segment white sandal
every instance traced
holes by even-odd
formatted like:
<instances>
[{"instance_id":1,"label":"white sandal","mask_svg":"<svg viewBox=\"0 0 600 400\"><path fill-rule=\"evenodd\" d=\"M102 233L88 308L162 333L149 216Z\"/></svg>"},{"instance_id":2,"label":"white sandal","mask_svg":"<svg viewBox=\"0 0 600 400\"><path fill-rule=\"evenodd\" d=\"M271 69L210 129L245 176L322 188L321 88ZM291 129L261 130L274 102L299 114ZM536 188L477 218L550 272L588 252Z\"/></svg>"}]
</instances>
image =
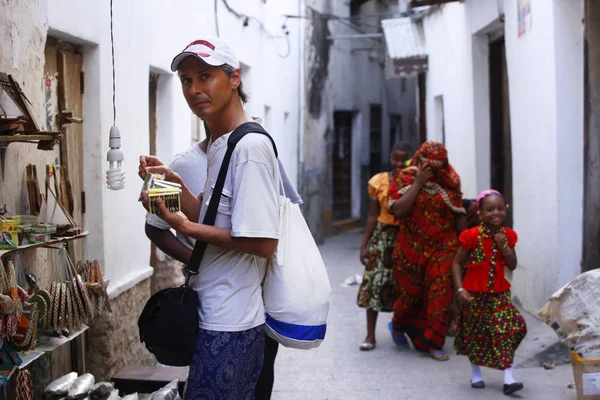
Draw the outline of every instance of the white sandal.
<instances>
[{"instance_id":1,"label":"white sandal","mask_svg":"<svg viewBox=\"0 0 600 400\"><path fill-rule=\"evenodd\" d=\"M376 343L363 342L359 347L361 351L370 351L376 348Z\"/></svg>"}]
</instances>

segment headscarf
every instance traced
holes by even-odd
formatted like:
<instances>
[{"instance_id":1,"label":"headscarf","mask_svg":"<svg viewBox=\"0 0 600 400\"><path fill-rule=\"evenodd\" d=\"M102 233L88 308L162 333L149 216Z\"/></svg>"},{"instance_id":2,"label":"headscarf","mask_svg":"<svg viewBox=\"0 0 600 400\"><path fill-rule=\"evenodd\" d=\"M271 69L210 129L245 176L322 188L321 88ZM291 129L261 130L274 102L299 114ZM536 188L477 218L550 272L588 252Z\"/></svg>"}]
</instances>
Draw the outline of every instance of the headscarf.
<instances>
[{"instance_id":1,"label":"headscarf","mask_svg":"<svg viewBox=\"0 0 600 400\"><path fill-rule=\"evenodd\" d=\"M397 180L400 185L400 194L405 194L414 182L419 167L429 164L436 170L436 174L424 185L424 190L431 194L441 194L446 204L456 213L467 213L463 207L460 178L449 162L446 148L443 144L432 141L427 141L421 145L418 151L414 154L409 167L401 171L397 177Z\"/></svg>"}]
</instances>

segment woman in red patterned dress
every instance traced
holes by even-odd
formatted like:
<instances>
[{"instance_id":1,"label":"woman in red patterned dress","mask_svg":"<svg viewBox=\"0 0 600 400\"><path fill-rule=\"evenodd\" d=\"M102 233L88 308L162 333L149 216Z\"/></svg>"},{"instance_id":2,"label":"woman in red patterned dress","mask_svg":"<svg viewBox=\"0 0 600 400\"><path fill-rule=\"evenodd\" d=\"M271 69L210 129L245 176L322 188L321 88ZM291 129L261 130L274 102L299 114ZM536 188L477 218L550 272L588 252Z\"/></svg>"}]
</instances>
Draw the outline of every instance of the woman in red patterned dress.
<instances>
[{"instance_id":1,"label":"woman in red patterned dress","mask_svg":"<svg viewBox=\"0 0 600 400\"><path fill-rule=\"evenodd\" d=\"M466 219L462 201L460 178L448 161L446 148L438 142L424 142L414 156L409 167L397 174L389 189L391 212L400 220L398 240L394 250L394 273L398 298L394 306L394 315L389 327L395 344L401 348L408 348L407 334L417 350L429 352L434 360L443 361L448 360L448 355L443 349L450 317L450 313L453 296L452 263L458 247L456 233L466 228Z\"/></svg>"},{"instance_id":2,"label":"woman in red patterned dress","mask_svg":"<svg viewBox=\"0 0 600 400\"><path fill-rule=\"evenodd\" d=\"M514 270L517 266L517 257L514 248L517 241L517 235L512 229L502 226L506 215L506 204L503 196L495 190L487 190L480 195L477 202L481 225L464 231L459 237L460 245L453 266L453 274L460 308L458 332L454 346L458 354L468 356L472 366L471 387L482 390L485 386L480 370L480 366L503 370L504 374L503 392L508 395L522 389L523 384L514 380L512 367L515 351L527 333L525 320L511 303L510 284L505 278L504 269ZM462 275L464 265L467 271L463 280Z\"/></svg>"}]
</instances>

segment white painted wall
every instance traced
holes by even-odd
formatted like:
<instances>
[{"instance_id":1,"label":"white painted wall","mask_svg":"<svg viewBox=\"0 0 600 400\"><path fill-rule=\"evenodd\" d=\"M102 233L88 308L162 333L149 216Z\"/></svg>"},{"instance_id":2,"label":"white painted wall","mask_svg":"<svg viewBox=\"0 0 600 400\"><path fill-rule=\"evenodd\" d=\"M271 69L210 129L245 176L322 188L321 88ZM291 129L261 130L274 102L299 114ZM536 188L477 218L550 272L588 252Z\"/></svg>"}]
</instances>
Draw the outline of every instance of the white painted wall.
<instances>
[{"instance_id":1,"label":"white painted wall","mask_svg":"<svg viewBox=\"0 0 600 400\"><path fill-rule=\"evenodd\" d=\"M429 61L427 80L426 110L428 131L428 139L442 142L442 138L434 128L436 124L435 98L442 95L444 99L444 109L446 141L450 161L461 177L463 192L465 197L473 198L477 194L476 179L475 147L476 137L474 121L474 106L473 75L471 35L469 27L467 10L463 3L450 3L424 19L424 28Z\"/></svg>"},{"instance_id":2,"label":"white painted wall","mask_svg":"<svg viewBox=\"0 0 600 400\"><path fill-rule=\"evenodd\" d=\"M85 181L88 203L88 226L92 231L92 241L96 254L101 254L109 276L114 280L109 289L114 295L131 286L152 272L148 266L150 245L143 232L144 211L136 200L142 183L137 176L138 156L148 152L148 76L150 70L161 73L158 91L158 154L166 161L191 145L191 113L183 98L178 80L169 70L171 59L190 42L202 36L215 36L214 8L193 0L175 2L131 0L126 2L114 2L114 25L117 97L117 125L122 133L127 177L126 189L118 192L110 191L105 186L106 155L109 129L112 123L110 35L109 28L109 3L104 1L80 2L69 0L48 0L47 21L53 35L73 42L85 44L86 93L84 99L84 131L86 136ZM252 100L247 108L250 114L261 117L266 103L272 107L271 132L277 143L282 161L292 179L296 178L298 146L298 124L299 24L297 20L288 20L290 49L288 58L279 57L288 52L285 40L271 38L259 29L257 21L251 20L247 28L219 2L218 15L220 36L232 46L243 64L247 65L251 77L241 76ZM282 14L297 14L298 8L294 0L281 0L265 3L260 0L228 0L236 11L253 16L263 22L266 30L275 35L281 35ZM284 113L288 113L287 127L284 131Z\"/></svg>"},{"instance_id":3,"label":"white painted wall","mask_svg":"<svg viewBox=\"0 0 600 400\"><path fill-rule=\"evenodd\" d=\"M514 275L513 292L528 310L537 310L553 292L580 272L582 231L583 135L583 0L535 2L532 9L532 27L520 39L517 34L517 2L506 0L499 6L496 0L468 0L464 3L449 4L425 19L425 30L430 62L427 83L427 99L428 127L435 127L434 98L444 95L446 139L450 160L462 177L464 195L469 198L489 186L489 75L487 34L499 28L505 30L509 83L513 165L513 208L515 229L520 236L518 269ZM503 11L505 15L505 25L498 23L498 14ZM440 140L431 130L430 138Z\"/></svg>"},{"instance_id":4,"label":"white painted wall","mask_svg":"<svg viewBox=\"0 0 600 400\"><path fill-rule=\"evenodd\" d=\"M581 273L581 265L583 241L583 193L584 165L582 155L584 151L584 27L582 22L584 17L584 0L557 0L553 2L554 12L556 46L555 53L557 97L556 95L558 167L558 220L559 224L558 247L560 268L556 287L569 281Z\"/></svg>"},{"instance_id":5,"label":"white painted wall","mask_svg":"<svg viewBox=\"0 0 600 400\"><path fill-rule=\"evenodd\" d=\"M557 2L537 2L532 10L532 29L520 38L517 37L516 8L506 8L507 51L510 84L511 124L513 143L513 170L515 227L521 236L520 268L515 275L515 290L528 308L539 308L549 295L580 272L582 242L583 128L583 30L581 24L583 16L583 1L561 1Z\"/></svg>"}]
</instances>

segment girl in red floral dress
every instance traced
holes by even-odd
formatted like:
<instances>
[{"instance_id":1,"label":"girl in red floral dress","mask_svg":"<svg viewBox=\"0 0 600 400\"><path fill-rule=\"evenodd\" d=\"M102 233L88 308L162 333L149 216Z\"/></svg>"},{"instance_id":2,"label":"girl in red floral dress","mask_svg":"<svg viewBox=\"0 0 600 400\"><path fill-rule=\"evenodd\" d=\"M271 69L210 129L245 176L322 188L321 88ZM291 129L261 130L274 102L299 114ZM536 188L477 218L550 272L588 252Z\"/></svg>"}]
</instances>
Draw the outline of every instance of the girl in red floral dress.
<instances>
[{"instance_id":1,"label":"girl in red floral dress","mask_svg":"<svg viewBox=\"0 0 600 400\"><path fill-rule=\"evenodd\" d=\"M501 226L505 219L507 206L503 196L496 190L487 190L478 196L478 212L481 222L479 226L464 231L459 238L460 246L453 265L453 276L460 306L458 329L454 347L458 354L468 356L472 366L472 374L471 387L482 390L485 386L480 370L480 366L503 370L504 374L503 392L507 395L522 389L523 384L514 380L512 367L515 351L527 333L524 319L511 302L510 283L506 280L504 272L505 267L512 271L517 268L517 256L514 248L517 241L517 235L512 229ZM462 272L466 265L466 274L463 281Z\"/></svg>"}]
</instances>

